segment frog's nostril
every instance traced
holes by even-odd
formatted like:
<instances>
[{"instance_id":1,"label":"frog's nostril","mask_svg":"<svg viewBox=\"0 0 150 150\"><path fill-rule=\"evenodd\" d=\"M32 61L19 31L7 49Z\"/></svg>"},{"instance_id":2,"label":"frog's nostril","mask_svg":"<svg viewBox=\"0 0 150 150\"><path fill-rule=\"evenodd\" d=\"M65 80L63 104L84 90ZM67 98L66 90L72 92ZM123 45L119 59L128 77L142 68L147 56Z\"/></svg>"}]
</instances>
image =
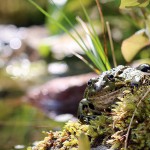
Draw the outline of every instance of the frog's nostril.
<instances>
[{"instance_id":1,"label":"frog's nostril","mask_svg":"<svg viewBox=\"0 0 150 150\"><path fill-rule=\"evenodd\" d=\"M92 83L92 80L90 79L87 84L89 87Z\"/></svg>"},{"instance_id":2,"label":"frog's nostril","mask_svg":"<svg viewBox=\"0 0 150 150\"><path fill-rule=\"evenodd\" d=\"M93 88L95 91L96 92L100 90L100 87L96 84L94 84Z\"/></svg>"}]
</instances>

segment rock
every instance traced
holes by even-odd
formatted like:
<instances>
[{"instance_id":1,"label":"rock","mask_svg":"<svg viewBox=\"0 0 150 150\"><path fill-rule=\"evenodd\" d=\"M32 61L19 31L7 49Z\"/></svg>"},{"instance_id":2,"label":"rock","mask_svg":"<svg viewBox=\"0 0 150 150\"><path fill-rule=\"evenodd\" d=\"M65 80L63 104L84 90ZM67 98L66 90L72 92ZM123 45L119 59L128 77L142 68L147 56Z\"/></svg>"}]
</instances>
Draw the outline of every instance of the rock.
<instances>
[{"instance_id":1,"label":"rock","mask_svg":"<svg viewBox=\"0 0 150 150\"><path fill-rule=\"evenodd\" d=\"M99 146L95 148L91 148L91 150L110 150L105 146Z\"/></svg>"},{"instance_id":2,"label":"rock","mask_svg":"<svg viewBox=\"0 0 150 150\"><path fill-rule=\"evenodd\" d=\"M57 78L52 80L45 84L39 87L35 88L27 93L27 99L34 105L40 108L41 108L48 113L49 112L56 114L69 113L76 114L79 101L83 98L83 94L88 80L93 77L97 75L93 73L88 73L90 74L86 74L68 77Z\"/></svg>"}]
</instances>

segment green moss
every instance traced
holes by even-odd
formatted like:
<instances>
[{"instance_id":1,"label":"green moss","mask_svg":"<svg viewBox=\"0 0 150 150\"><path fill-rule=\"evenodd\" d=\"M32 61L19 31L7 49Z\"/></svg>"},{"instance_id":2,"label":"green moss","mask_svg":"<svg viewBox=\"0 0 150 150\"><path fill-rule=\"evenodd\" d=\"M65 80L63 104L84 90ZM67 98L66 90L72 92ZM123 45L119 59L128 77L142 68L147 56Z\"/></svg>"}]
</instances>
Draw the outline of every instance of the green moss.
<instances>
[{"instance_id":1,"label":"green moss","mask_svg":"<svg viewBox=\"0 0 150 150\"><path fill-rule=\"evenodd\" d=\"M150 127L149 129L150 121L150 91L145 97L145 93L149 90L150 86L146 87L135 88L131 93L130 90L123 90L124 94L124 97L117 100L116 103L109 107L110 111L103 111L101 115L97 116L95 120L91 120L89 125L83 124L78 121L76 122L70 122L72 121L67 122L62 131L52 132L48 132L48 136L35 147L31 150L47 150L48 148L64 150L71 149L78 149L78 138L80 137L81 133L85 133L89 138L91 146L100 145L105 145L112 149L117 150L117 149L121 150L125 150L125 147L129 150L146 150L150 149ZM130 131L128 135L128 130ZM125 146L126 143L126 147Z\"/></svg>"}]
</instances>

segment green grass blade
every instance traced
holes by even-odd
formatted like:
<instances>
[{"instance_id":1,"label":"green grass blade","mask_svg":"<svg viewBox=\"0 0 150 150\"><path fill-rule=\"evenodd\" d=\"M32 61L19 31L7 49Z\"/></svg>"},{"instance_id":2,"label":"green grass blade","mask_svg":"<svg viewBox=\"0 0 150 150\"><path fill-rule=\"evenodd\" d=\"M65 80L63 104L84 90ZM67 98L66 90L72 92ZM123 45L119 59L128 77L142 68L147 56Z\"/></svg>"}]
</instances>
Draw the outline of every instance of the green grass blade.
<instances>
[{"instance_id":1,"label":"green grass blade","mask_svg":"<svg viewBox=\"0 0 150 150\"><path fill-rule=\"evenodd\" d=\"M86 10L84 6L83 6L81 1L80 0L82 8L87 19L92 29L93 32L93 34L89 28L90 33L95 35L96 40L99 44L100 43L100 47L102 50L103 51L104 51L102 46L100 42L99 42L99 39L95 30L92 22L88 15Z\"/></svg>"},{"instance_id":2,"label":"green grass blade","mask_svg":"<svg viewBox=\"0 0 150 150\"><path fill-rule=\"evenodd\" d=\"M97 35L92 22L88 15L86 10L84 6L83 6L81 1L80 1L82 8L87 19L89 23L92 30L92 32L89 28L89 32L90 32L93 37L94 35L95 41L99 46L100 49L95 49L98 51L99 55L103 62L104 64L105 62L106 68L108 71L111 67L109 63L108 59L107 59L102 46L98 37L98 35Z\"/></svg>"},{"instance_id":3,"label":"green grass blade","mask_svg":"<svg viewBox=\"0 0 150 150\"><path fill-rule=\"evenodd\" d=\"M93 49L89 49L83 39L79 33L74 27L74 26L64 13L62 13L62 14L64 18L71 27L75 33L76 35L74 35L69 31L60 23L52 17L43 9L36 3L32 0L27 0L32 4L41 12L47 17L57 26L69 35L79 46L85 53L89 59L90 59L93 64L92 66L94 65L96 68L102 71L107 71L105 70L110 69L110 65L107 59L102 46L99 40L98 35L97 35L93 25L83 5L81 4L82 7L88 21L91 27L91 29L87 26L86 25L86 29L88 29L88 36L91 44L91 48ZM76 37L77 36L79 38L78 40ZM58 7L54 4L56 8ZM85 63L88 64L89 67L89 64L90 63ZM54 3L52 0L51 1ZM84 27L83 29L85 30ZM58 9L59 11L59 8ZM93 67L90 67L91 68Z\"/></svg>"},{"instance_id":4,"label":"green grass blade","mask_svg":"<svg viewBox=\"0 0 150 150\"><path fill-rule=\"evenodd\" d=\"M89 58L97 68L101 71L106 71L106 69L98 60L98 58L97 60L91 51L87 51L87 54Z\"/></svg>"},{"instance_id":5,"label":"green grass blade","mask_svg":"<svg viewBox=\"0 0 150 150\"><path fill-rule=\"evenodd\" d=\"M101 49L100 45L99 44L96 40L94 36L92 35L90 35L93 45L97 54L97 59L99 59L99 61L103 62L103 66L105 63L106 69L107 70L111 69L109 62L107 58Z\"/></svg>"},{"instance_id":6,"label":"green grass blade","mask_svg":"<svg viewBox=\"0 0 150 150\"><path fill-rule=\"evenodd\" d=\"M85 47L87 50L88 48L83 39L79 33L75 28L74 26L68 18L62 11L61 14L63 16L66 21L70 26L79 38ZM53 1L54 0L50 0L57 9L59 10L59 9Z\"/></svg>"},{"instance_id":7,"label":"green grass blade","mask_svg":"<svg viewBox=\"0 0 150 150\"><path fill-rule=\"evenodd\" d=\"M93 55L95 58L96 60L95 60L93 61L95 61L94 64L95 64L96 61L97 60L98 65L97 63L96 65L98 66L99 70L104 71L106 71L106 68L98 54L96 48L95 50L95 45L94 47L93 42L91 38L91 33L88 32L90 32L88 27L87 27L86 23L85 23L78 17L77 16L77 21L81 24L84 30L87 37L88 43L90 44L91 48L91 50L87 50L92 52L88 52L91 54L89 55ZM95 40L94 37L93 40ZM98 48L100 48L99 46Z\"/></svg>"}]
</instances>

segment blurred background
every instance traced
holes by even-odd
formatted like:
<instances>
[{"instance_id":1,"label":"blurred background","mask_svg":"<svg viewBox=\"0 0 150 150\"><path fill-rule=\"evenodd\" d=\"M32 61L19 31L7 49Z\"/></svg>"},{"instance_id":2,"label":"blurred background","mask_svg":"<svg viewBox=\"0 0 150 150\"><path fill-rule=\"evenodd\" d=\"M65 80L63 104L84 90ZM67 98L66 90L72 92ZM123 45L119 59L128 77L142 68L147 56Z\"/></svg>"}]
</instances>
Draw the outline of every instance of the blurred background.
<instances>
[{"instance_id":1,"label":"blurred background","mask_svg":"<svg viewBox=\"0 0 150 150\"><path fill-rule=\"evenodd\" d=\"M47 18L30 3L26 0L0 0L0 112L0 150L20 149L24 149L37 141L42 140L45 135L42 131L56 130L60 130L68 119L75 119L78 103L82 99L85 87L88 80L97 75L79 59L72 54L76 52L84 57L84 53L76 43L51 20ZM121 50L122 41L130 36L143 27L143 24L135 13L137 10L133 11L129 10L123 11L119 10L119 1L111 0L99 0L101 5L105 20L110 22L112 35L114 43L116 59L118 64L127 64L122 55ZM66 15L86 41L81 25L77 23L76 18L78 15L86 22L85 16L79 0L53 0L54 4L49 0L36 0L34 1L45 10L56 20L61 24L66 27L69 32L72 32L72 29L65 20L62 13ZM95 27L103 45L102 27L96 3L90 0L82 0L82 3L85 7ZM150 59L150 51L148 47L138 53L134 58L135 62L131 64L137 63L137 60ZM108 58L113 68L112 57L108 37L106 36L107 40L108 54Z\"/></svg>"}]
</instances>

